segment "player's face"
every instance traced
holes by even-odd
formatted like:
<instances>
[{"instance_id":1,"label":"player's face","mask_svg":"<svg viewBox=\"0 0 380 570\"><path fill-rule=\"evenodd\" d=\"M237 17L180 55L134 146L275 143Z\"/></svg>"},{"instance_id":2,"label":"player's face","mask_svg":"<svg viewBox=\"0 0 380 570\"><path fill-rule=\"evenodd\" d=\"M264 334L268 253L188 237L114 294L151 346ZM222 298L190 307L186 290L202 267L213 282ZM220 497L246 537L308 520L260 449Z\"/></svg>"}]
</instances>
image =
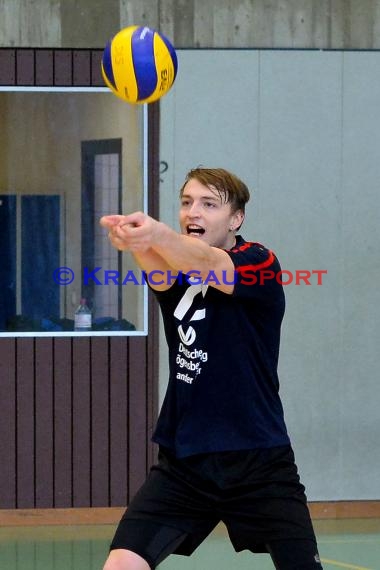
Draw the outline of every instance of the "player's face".
<instances>
[{"instance_id":1,"label":"player's face","mask_svg":"<svg viewBox=\"0 0 380 570\"><path fill-rule=\"evenodd\" d=\"M231 204L224 201L221 197L216 189L205 186L195 179L190 179L186 184L183 190L179 215L180 226L182 233L204 241L212 246L224 249L230 249L235 243L235 239L234 230L239 227L243 220L243 215L240 211L232 213L231 208Z\"/></svg>"}]
</instances>

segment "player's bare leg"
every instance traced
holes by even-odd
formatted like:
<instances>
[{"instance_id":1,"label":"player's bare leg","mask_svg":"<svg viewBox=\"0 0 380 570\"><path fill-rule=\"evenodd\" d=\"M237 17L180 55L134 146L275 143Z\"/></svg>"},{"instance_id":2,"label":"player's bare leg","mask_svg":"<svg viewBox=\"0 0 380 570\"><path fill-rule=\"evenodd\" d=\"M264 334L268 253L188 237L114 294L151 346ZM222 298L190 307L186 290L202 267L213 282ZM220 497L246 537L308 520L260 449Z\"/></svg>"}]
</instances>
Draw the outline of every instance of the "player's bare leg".
<instances>
[{"instance_id":1,"label":"player's bare leg","mask_svg":"<svg viewBox=\"0 0 380 570\"><path fill-rule=\"evenodd\" d=\"M150 566L142 557L135 553L131 551L123 549L116 549L111 551L107 560L104 566L103 570L150 570Z\"/></svg>"}]
</instances>

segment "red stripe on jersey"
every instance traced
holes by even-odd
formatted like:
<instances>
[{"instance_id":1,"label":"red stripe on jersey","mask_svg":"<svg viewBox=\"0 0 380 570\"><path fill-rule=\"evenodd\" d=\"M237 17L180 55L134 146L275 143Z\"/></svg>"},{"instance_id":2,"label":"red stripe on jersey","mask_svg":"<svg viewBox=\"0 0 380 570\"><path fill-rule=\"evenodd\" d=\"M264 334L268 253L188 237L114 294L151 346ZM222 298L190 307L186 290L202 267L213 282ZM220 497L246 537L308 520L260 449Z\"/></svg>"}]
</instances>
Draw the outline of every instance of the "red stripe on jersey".
<instances>
[{"instance_id":1,"label":"red stripe on jersey","mask_svg":"<svg viewBox=\"0 0 380 570\"><path fill-rule=\"evenodd\" d=\"M263 262L256 264L250 264L242 266L237 266L236 269L239 272L246 271L248 270L255 271L267 268L268 267L274 262L275 257L273 252L269 250L269 256L267 260Z\"/></svg>"}]
</instances>

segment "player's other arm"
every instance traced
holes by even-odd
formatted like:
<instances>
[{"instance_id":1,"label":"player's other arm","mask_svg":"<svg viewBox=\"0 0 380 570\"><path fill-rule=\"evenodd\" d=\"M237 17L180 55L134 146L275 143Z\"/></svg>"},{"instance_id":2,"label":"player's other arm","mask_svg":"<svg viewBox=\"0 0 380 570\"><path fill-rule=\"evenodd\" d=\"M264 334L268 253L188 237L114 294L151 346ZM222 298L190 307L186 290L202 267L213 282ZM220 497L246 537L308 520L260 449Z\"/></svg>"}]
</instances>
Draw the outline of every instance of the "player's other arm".
<instances>
[{"instance_id":1,"label":"player's other arm","mask_svg":"<svg viewBox=\"0 0 380 570\"><path fill-rule=\"evenodd\" d=\"M218 289L227 294L232 294L234 286L235 269L232 261L229 255L223 250L219 248L211 246L200 239L185 235L176 232L166 225L159 222L157 238L152 248L165 259L170 266L179 271L200 278L213 287Z\"/></svg>"}]
</instances>

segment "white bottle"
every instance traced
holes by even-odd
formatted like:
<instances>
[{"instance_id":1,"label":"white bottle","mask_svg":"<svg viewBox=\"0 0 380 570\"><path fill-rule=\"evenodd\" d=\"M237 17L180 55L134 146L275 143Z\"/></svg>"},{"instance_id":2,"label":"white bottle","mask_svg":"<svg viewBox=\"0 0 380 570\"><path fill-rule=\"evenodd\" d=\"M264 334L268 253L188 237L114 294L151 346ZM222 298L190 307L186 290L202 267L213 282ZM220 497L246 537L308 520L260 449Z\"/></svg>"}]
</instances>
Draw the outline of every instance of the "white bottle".
<instances>
[{"instance_id":1,"label":"white bottle","mask_svg":"<svg viewBox=\"0 0 380 570\"><path fill-rule=\"evenodd\" d=\"M91 331L92 325L92 315L91 311L87 305L87 302L85 298L80 299L80 304L76 310L74 316L74 330L78 332L86 332Z\"/></svg>"}]
</instances>

